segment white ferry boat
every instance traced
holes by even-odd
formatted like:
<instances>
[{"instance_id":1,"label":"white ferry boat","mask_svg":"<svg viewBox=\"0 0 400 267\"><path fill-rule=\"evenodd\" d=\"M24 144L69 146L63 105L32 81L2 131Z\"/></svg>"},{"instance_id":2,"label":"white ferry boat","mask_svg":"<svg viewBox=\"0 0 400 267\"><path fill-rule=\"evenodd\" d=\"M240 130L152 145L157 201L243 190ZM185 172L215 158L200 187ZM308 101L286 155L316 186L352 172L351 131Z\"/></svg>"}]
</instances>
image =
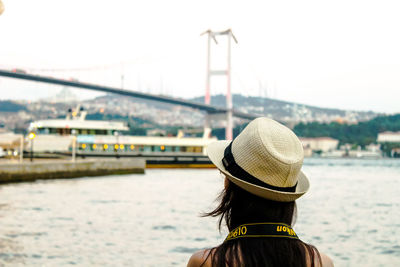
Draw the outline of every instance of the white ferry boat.
<instances>
[{"instance_id":1,"label":"white ferry boat","mask_svg":"<svg viewBox=\"0 0 400 267\"><path fill-rule=\"evenodd\" d=\"M146 158L147 168L157 167L170 168L177 167L184 167L209 168L213 166L206 155L206 146L210 143L217 140L215 137L210 137L211 129L205 129L202 137L189 137L181 130L176 137L156 136L136 136L124 135L129 129L125 123L113 121L106 121L86 120L86 111L82 110L78 108L79 112L70 112L65 119L58 119L34 121L30 124L29 131L34 132L36 136L32 142L32 149L35 155L54 154L62 156L71 156L74 149L77 157L139 157Z\"/></svg>"}]
</instances>

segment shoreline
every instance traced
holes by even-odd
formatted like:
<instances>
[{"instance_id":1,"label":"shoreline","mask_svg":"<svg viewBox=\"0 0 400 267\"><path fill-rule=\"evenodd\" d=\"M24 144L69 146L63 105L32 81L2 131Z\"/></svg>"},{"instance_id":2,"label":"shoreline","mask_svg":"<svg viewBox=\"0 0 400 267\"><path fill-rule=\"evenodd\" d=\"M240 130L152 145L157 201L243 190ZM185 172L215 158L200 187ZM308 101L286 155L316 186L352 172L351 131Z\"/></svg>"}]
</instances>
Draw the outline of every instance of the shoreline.
<instances>
[{"instance_id":1,"label":"shoreline","mask_svg":"<svg viewBox=\"0 0 400 267\"><path fill-rule=\"evenodd\" d=\"M145 174L145 160L135 158L137 159L109 159L105 160L93 159L78 160L74 162L67 160L34 160L33 162L25 161L21 163L18 161L6 161L8 162L0 161L0 184L24 182L30 182L38 180L51 179L64 179L96 176L100 176L122 174Z\"/></svg>"}]
</instances>

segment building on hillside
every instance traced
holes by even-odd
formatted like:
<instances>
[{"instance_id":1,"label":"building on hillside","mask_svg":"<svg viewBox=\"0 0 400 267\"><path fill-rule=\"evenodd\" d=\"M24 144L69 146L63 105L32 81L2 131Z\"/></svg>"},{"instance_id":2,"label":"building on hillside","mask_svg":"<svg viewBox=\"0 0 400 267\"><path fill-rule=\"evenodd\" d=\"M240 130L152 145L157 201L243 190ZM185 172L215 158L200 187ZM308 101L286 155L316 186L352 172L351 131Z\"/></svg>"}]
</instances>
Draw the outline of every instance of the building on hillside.
<instances>
[{"instance_id":1,"label":"building on hillside","mask_svg":"<svg viewBox=\"0 0 400 267\"><path fill-rule=\"evenodd\" d=\"M346 149L346 153L345 155L346 157L355 158L364 158L377 159L382 158L382 153L379 144L370 144L364 147L366 148L364 149L360 146L357 147L357 149Z\"/></svg>"},{"instance_id":2,"label":"building on hillside","mask_svg":"<svg viewBox=\"0 0 400 267\"><path fill-rule=\"evenodd\" d=\"M382 149L387 156L394 157L400 157L400 131L398 132L393 132L387 131L378 134L377 141L381 146Z\"/></svg>"},{"instance_id":3,"label":"building on hillside","mask_svg":"<svg viewBox=\"0 0 400 267\"><path fill-rule=\"evenodd\" d=\"M365 150L367 151L374 152L381 152L381 146L380 144L376 144L372 143L370 144L365 146Z\"/></svg>"},{"instance_id":4,"label":"building on hillside","mask_svg":"<svg viewBox=\"0 0 400 267\"><path fill-rule=\"evenodd\" d=\"M393 132L388 131L380 133L379 133L377 138L377 142L380 143L400 143L400 132Z\"/></svg>"},{"instance_id":5,"label":"building on hillside","mask_svg":"<svg viewBox=\"0 0 400 267\"><path fill-rule=\"evenodd\" d=\"M339 140L334 139L329 137L317 137L315 138L300 138L301 143L302 141L304 151L304 155L307 157L312 156L314 152L315 153L327 152L336 150L339 143Z\"/></svg>"}]
</instances>

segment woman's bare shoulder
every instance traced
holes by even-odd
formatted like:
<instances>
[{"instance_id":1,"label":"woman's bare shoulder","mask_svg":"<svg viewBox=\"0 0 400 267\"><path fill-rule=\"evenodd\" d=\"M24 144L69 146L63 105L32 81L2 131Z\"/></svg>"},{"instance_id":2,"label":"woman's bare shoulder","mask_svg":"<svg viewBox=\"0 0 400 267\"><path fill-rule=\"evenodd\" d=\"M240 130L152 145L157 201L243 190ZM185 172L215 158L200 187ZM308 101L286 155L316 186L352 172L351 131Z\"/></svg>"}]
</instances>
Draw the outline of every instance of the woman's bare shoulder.
<instances>
[{"instance_id":1,"label":"woman's bare shoulder","mask_svg":"<svg viewBox=\"0 0 400 267\"><path fill-rule=\"evenodd\" d=\"M320 253L322 265L324 267L333 267L334 265L332 259L328 256L323 253Z\"/></svg>"},{"instance_id":2,"label":"woman's bare shoulder","mask_svg":"<svg viewBox=\"0 0 400 267\"><path fill-rule=\"evenodd\" d=\"M207 267L211 267L211 257L209 257L210 250L206 250L201 250L193 254L189 260L187 267L198 267L202 265L202 266Z\"/></svg>"},{"instance_id":3,"label":"woman's bare shoulder","mask_svg":"<svg viewBox=\"0 0 400 267\"><path fill-rule=\"evenodd\" d=\"M313 252L314 261L314 265L320 267L318 266L325 267L334 267L333 262L330 257L323 253L318 251L316 248L312 248ZM306 254L306 264L307 266L311 266L311 256L309 252L307 253Z\"/></svg>"}]
</instances>

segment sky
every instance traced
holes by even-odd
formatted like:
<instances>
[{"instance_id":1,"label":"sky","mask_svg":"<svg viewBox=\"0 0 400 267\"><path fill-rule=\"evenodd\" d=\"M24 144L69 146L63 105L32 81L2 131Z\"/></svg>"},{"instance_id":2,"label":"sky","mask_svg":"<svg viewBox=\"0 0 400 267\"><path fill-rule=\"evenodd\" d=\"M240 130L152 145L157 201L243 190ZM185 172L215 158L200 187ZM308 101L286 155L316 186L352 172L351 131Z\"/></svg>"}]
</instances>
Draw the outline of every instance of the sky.
<instances>
[{"instance_id":1,"label":"sky","mask_svg":"<svg viewBox=\"0 0 400 267\"><path fill-rule=\"evenodd\" d=\"M268 1L231 1L204 0L200 1L154 0L141 1L65 0L1 0L5 8L0 17L0 69L22 68L30 73L67 79L72 77L82 81L157 94L187 98L205 94L206 81L207 37L200 34L207 30L221 31L231 28L239 43L232 42L231 54L232 80L232 92L252 96L263 96L310 105L333 108L391 113L400 113L400 37L399 33L400 17L398 13L400 2L396 1L341 0L331 1ZM57 86L21 81L0 77L0 99L22 99L35 100L52 96L62 89ZM213 70L226 69L227 41L226 36L217 36L218 44L211 44L211 66ZM227 81L225 75L211 78L211 94L225 93ZM76 95L83 99L101 94L83 90L73 90Z\"/></svg>"}]
</instances>

